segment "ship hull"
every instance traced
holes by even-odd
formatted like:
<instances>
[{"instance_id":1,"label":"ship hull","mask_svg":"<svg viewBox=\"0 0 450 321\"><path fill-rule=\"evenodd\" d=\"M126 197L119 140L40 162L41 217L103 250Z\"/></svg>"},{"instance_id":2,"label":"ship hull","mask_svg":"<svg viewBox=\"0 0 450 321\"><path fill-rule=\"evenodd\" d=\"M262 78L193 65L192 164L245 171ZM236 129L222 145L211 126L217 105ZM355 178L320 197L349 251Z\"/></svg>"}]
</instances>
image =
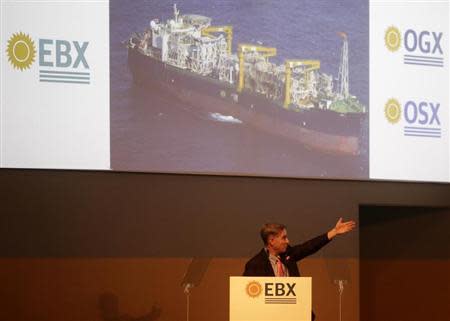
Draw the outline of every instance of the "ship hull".
<instances>
[{"instance_id":1,"label":"ship hull","mask_svg":"<svg viewBox=\"0 0 450 321\"><path fill-rule=\"evenodd\" d=\"M333 111L314 108L300 111L294 111L285 109L274 101L261 95L248 92L237 93L236 88L230 84L175 67L143 54L135 48L128 48L128 63L135 82L153 90L162 90L195 108L211 113L218 113L228 116L232 116L253 127L269 133L296 141L310 148L326 153L355 156L360 154L365 118L366 114L340 114Z\"/></svg>"}]
</instances>

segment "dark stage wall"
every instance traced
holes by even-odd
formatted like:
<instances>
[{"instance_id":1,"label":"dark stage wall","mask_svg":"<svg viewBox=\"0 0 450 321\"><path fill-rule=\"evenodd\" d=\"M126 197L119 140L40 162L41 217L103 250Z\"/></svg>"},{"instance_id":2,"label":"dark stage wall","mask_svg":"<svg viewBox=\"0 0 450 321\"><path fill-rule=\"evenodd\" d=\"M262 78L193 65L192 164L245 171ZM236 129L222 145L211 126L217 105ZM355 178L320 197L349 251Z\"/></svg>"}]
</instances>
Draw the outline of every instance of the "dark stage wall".
<instances>
[{"instance_id":1,"label":"dark stage wall","mask_svg":"<svg viewBox=\"0 0 450 321\"><path fill-rule=\"evenodd\" d=\"M193 290L191 301L191 320L228 320L228 276L241 274L244 262L261 248L258 232L260 224L272 220L287 223L291 243L301 242L331 228L339 216L359 221L361 226L356 232L336 239L320 252L300 264L303 275L313 277L313 301L318 320L336 320L338 314L336 279L348 280L345 290L343 316L347 320L367 319L367 311L377 308L377 301L369 299L364 288L370 287L372 296L387 296L397 285L392 267L383 274L387 262L398 262L398 267L411 266L411 270L442 284L435 292L436 298L428 303L434 310L448 289L441 286L449 280L442 277L449 268L448 235L442 232L449 229L450 185L438 184L343 181L241 177L200 176L104 172L22 170L0 170L1 213L0 236L0 295L4 308L0 312L0 320L109 320L114 316L118 321L146 316L149 321L156 313L151 313L153 304L163 310L157 320L181 320L185 318L185 298L180 284L193 257L210 258L202 283ZM416 235L436 249L440 256L417 256L413 250L402 256L392 250L390 256L377 257L365 254L386 250L396 239L410 239L412 224ZM392 225L384 214L405 216L401 224ZM372 278L378 272L380 283L389 286L376 288L364 278ZM433 315L433 320L444 320L445 306ZM387 238L391 239L381 248L369 245ZM419 220L425 229L417 228L417 211L422 213ZM433 272L431 276L420 270L424 265ZM372 320L388 320L372 313ZM404 206L417 207L413 210L397 209ZM423 314L414 314L420 321ZM386 310L394 307L383 305ZM429 284L426 290L435 288Z\"/></svg>"}]
</instances>

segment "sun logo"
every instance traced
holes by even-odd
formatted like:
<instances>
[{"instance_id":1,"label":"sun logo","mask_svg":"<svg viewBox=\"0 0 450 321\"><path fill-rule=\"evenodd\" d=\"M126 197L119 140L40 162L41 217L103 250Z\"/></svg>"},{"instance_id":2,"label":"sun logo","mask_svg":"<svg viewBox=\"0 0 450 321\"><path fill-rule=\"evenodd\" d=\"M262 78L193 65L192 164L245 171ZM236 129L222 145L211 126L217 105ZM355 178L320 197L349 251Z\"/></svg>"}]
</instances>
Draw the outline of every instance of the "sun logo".
<instances>
[{"instance_id":1,"label":"sun logo","mask_svg":"<svg viewBox=\"0 0 450 321\"><path fill-rule=\"evenodd\" d=\"M392 26L386 30L385 35L385 44L388 49L389 50L393 52L398 50L400 48L402 39L401 38L401 33L396 27Z\"/></svg>"},{"instance_id":2,"label":"sun logo","mask_svg":"<svg viewBox=\"0 0 450 321\"><path fill-rule=\"evenodd\" d=\"M255 298L259 296L262 292L262 287L259 282L253 281L249 283L248 283L246 287L246 291L247 295L253 298Z\"/></svg>"},{"instance_id":3,"label":"sun logo","mask_svg":"<svg viewBox=\"0 0 450 321\"><path fill-rule=\"evenodd\" d=\"M395 99L389 99L387 103L385 105L385 116L389 122L393 124L397 123L400 119L401 113L401 106L399 102Z\"/></svg>"},{"instance_id":4,"label":"sun logo","mask_svg":"<svg viewBox=\"0 0 450 321\"><path fill-rule=\"evenodd\" d=\"M12 35L8 42L7 49L8 60L14 68L19 69L22 71L25 69L28 69L35 60L36 55L36 51L34 43L30 36L21 32Z\"/></svg>"}]
</instances>

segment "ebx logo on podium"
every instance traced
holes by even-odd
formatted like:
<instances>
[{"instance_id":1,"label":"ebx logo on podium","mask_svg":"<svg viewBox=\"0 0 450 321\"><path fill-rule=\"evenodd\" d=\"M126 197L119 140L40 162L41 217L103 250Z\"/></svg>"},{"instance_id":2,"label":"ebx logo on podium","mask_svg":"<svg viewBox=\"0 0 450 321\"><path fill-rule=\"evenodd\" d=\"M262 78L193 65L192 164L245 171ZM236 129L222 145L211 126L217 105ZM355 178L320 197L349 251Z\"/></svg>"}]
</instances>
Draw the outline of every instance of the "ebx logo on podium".
<instances>
[{"instance_id":1,"label":"ebx logo on podium","mask_svg":"<svg viewBox=\"0 0 450 321\"><path fill-rule=\"evenodd\" d=\"M310 321L312 305L311 298L311 291L312 281L311 277L230 277L230 321Z\"/></svg>"},{"instance_id":2,"label":"ebx logo on podium","mask_svg":"<svg viewBox=\"0 0 450 321\"><path fill-rule=\"evenodd\" d=\"M8 60L13 68L22 72L30 68L38 57L39 71L39 81L47 83L87 84L90 84L91 76L90 68L86 58L86 53L89 43L86 41L71 41L59 39L55 39L39 38L37 42L37 48L34 40L27 34L22 32L18 32L13 34L8 40L7 51Z\"/></svg>"},{"instance_id":3,"label":"ebx logo on podium","mask_svg":"<svg viewBox=\"0 0 450 321\"><path fill-rule=\"evenodd\" d=\"M264 300L265 304L297 304L297 298L295 290L296 283L288 282L265 282L262 284L256 281L250 281L247 285L245 290L248 296L252 298L257 298L264 294Z\"/></svg>"},{"instance_id":4,"label":"ebx logo on podium","mask_svg":"<svg viewBox=\"0 0 450 321\"><path fill-rule=\"evenodd\" d=\"M402 47L408 52L404 54L403 61L405 65L418 65L430 67L444 67L444 53L441 45L443 38L443 32L432 30L421 30L407 29L403 34L396 26L392 26L386 29L384 38L386 47L390 52L396 52Z\"/></svg>"}]
</instances>

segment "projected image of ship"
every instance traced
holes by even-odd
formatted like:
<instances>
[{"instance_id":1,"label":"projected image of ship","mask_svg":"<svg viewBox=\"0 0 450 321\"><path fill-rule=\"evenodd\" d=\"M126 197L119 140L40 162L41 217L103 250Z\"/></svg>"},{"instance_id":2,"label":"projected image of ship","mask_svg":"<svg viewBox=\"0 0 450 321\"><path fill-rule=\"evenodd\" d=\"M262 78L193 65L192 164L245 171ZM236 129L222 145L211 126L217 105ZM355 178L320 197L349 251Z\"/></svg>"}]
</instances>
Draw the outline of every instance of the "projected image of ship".
<instances>
[{"instance_id":1,"label":"projected image of ship","mask_svg":"<svg viewBox=\"0 0 450 321\"><path fill-rule=\"evenodd\" d=\"M235 120L266 132L296 141L309 148L326 153L345 155L360 155L362 148L367 114L365 106L349 93L348 37L343 31L337 34L342 40L341 56L338 74L335 80L332 75L321 72L319 60L289 59L278 65L269 60L277 54L277 48L263 46L259 44L239 43L236 52L232 52L233 27L227 25L213 26L211 18L193 14L181 15L174 4L174 17L162 23L157 19L151 20L147 29L130 37L126 44L128 48L128 63L135 82L149 89L162 90L190 105L195 109Z\"/></svg>"}]
</instances>

